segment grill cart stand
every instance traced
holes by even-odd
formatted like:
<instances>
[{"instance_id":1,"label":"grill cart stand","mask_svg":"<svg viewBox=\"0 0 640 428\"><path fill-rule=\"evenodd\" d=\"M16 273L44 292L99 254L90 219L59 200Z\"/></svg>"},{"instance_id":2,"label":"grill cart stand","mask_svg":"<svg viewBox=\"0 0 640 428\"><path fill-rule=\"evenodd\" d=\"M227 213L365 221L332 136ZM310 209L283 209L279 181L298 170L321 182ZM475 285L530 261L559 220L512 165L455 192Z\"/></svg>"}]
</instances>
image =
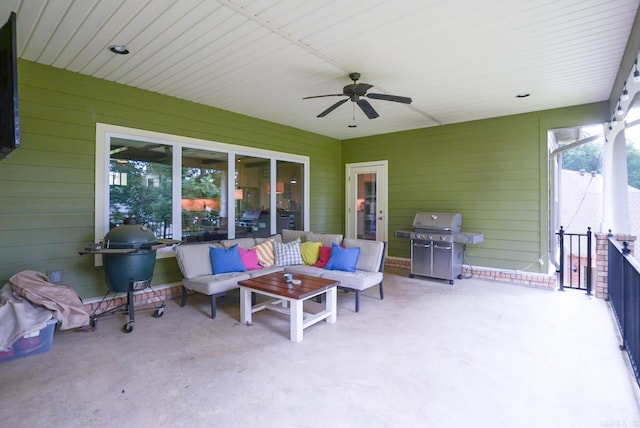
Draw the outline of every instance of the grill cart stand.
<instances>
[{"instance_id":1,"label":"grill cart stand","mask_svg":"<svg viewBox=\"0 0 640 428\"><path fill-rule=\"evenodd\" d=\"M96 329L98 318L117 312L128 314L128 321L122 326L122 331L126 333L132 333L135 321L135 315L134 302L135 304L134 292L140 290L150 289L153 294L154 300L153 302L155 309L152 315L156 318L162 317L166 305L162 299L150 285L151 280L135 281L130 278L126 303L116 305L113 303L118 293L110 290L102 299L90 316L90 325Z\"/></svg>"}]
</instances>

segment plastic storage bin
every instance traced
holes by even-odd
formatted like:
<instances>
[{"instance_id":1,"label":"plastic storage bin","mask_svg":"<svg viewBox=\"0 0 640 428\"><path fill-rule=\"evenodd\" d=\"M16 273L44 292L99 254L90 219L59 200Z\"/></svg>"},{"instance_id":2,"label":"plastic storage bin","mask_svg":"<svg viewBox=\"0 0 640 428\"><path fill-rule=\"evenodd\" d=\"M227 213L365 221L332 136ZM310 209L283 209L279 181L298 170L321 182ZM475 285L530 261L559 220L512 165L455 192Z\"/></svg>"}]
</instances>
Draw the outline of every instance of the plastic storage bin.
<instances>
[{"instance_id":1,"label":"plastic storage bin","mask_svg":"<svg viewBox=\"0 0 640 428\"><path fill-rule=\"evenodd\" d=\"M39 334L28 337L23 337L13 344L13 345L9 350L0 352L0 362L8 361L28 356L47 352L51 349L55 328L57 322L54 318L48 321L46 326L37 333Z\"/></svg>"}]
</instances>

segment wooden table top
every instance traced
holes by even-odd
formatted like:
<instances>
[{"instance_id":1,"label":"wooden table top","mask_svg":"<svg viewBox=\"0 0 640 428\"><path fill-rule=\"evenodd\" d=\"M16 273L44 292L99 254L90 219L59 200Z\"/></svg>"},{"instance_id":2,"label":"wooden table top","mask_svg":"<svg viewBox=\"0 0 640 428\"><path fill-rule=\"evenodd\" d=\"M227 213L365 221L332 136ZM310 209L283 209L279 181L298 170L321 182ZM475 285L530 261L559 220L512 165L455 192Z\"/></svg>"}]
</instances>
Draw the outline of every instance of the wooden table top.
<instances>
[{"instance_id":1,"label":"wooden table top","mask_svg":"<svg viewBox=\"0 0 640 428\"><path fill-rule=\"evenodd\" d=\"M300 300L308 297L321 291L325 291L340 284L339 281L332 280L301 274L293 273L293 279L301 280L301 284L296 285L286 282L284 278L284 272L276 272L253 278L239 281L238 285L253 289L267 292L284 297Z\"/></svg>"}]
</instances>

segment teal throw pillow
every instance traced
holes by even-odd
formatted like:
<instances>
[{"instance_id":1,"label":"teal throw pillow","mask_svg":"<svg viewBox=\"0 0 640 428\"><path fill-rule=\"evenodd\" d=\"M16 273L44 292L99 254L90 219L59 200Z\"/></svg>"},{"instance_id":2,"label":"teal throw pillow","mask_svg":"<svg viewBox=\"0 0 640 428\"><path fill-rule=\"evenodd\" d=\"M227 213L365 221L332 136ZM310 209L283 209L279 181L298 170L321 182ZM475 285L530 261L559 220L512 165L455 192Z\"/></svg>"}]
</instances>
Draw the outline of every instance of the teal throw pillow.
<instances>
[{"instance_id":1,"label":"teal throw pillow","mask_svg":"<svg viewBox=\"0 0 640 428\"><path fill-rule=\"evenodd\" d=\"M324 269L332 270L336 270L350 272L355 272L355 268L357 263L360 252L360 247L350 248L342 248L334 243L331 249L331 255Z\"/></svg>"},{"instance_id":2,"label":"teal throw pillow","mask_svg":"<svg viewBox=\"0 0 640 428\"><path fill-rule=\"evenodd\" d=\"M212 273L217 274L235 272L245 272L246 268L242 261L237 243L231 247L227 249L222 248L210 247L210 256L212 267Z\"/></svg>"}]
</instances>

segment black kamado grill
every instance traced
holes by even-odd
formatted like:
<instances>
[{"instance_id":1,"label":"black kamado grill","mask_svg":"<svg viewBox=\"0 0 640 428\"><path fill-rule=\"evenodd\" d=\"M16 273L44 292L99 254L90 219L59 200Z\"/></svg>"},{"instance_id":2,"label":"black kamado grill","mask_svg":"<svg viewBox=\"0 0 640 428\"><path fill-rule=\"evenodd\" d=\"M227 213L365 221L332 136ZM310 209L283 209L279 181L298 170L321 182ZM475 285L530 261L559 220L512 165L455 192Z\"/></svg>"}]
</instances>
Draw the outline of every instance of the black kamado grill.
<instances>
[{"instance_id":1,"label":"black kamado grill","mask_svg":"<svg viewBox=\"0 0 640 428\"><path fill-rule=\"evenodd\" d=\"M156 261L156 250L166 245L159 242L151 230L145 226L137 223L136 218L127 218L122 225L115 227L107 233L101 243L93 244L79 254L98 254L102 255L106 280L109 291L94 310L91 316L91 326L96 328L97 318L123 308L128 313L129 319L122 329L126 333L132 332L135 319L134 310L134 292L139 290L150 289L154 296L153 303L155 307L154 317L161 317L166 306L160 297L150 286ZM116 297L112 294L127 292L127 304L111 307L115 299L106 300L109 296ZM156 302L163 302L157 306ZM102 309L104 301L106 306Z\"/></svg>"}]
</instances>

